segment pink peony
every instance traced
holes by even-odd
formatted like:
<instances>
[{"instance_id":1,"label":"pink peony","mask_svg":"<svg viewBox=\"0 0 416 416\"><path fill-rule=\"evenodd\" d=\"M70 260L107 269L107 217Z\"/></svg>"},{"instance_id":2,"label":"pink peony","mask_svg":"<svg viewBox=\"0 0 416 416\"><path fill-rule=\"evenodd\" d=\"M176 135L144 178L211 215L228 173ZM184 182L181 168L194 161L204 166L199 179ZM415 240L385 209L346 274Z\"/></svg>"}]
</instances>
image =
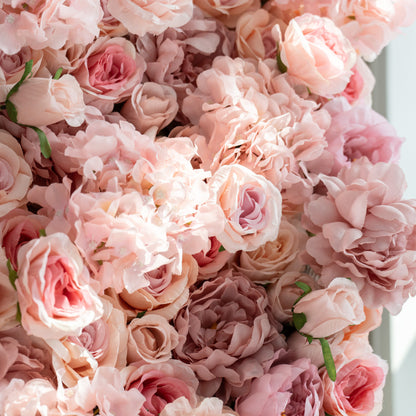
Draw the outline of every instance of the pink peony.
<instances>
[{"instance_id":1,"label":"pink peony","mask_svg":"<svg viewBox=\"0 0 416 416\"><path fill-rule=\"evenodd\" d=\"M272 321L265 291L262 287L256 286L243 276L226 272L210 281L205 281L200 288L195 288L192 292L185 308L179 311L174 322L180 337L175 352L176 356L191 367L200 380L199 393L205 396L218 394L228 400L229 396L236 397L247 392L252 379L263 375L272 359L275 351L284 346L283 338L276 332L279 325Z\"/></svg>"},{"instance_id":2,"label":"pink peony","mask_svg":"<svg viewBox=\"0 0 416 416\"><path fill-rule=\"evenodd\" d=\"M412 200L402 200L405 184L403 172L397 165L380 162L374 165L365 158L361 158L339 172L338 177L319 175L328 192L326 196L318 196L305 206L304 222L307 229L316 234L308 240L306 247L308 253L321 267L321 279L322 285L327 285L337 276L349 277L355 282L366 305L372 309L384 305L391 313L398 313L408 296L416 293L415 276L416 247L413 236L416 222L416 203Z\"/></svg>"}]
</instances>

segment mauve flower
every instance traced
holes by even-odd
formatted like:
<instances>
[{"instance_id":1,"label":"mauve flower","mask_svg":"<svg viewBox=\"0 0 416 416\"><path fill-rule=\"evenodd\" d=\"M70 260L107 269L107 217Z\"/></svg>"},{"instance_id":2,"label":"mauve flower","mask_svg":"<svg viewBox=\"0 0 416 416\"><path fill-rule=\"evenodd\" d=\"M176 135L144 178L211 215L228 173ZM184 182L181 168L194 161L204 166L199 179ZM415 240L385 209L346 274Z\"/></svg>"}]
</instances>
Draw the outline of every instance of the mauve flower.
<instances>
[{"instance_id":1,"label":"mauve flower","mask_svg":"<svg viewBox=\"0 0 416 416\"><path fill-rule=\"evenodd\" d=\"M197 400L196 391L198 385L198 381L190 368L182 362L175 360L170 360L160 363L146 364L142 362L133 363L121 372L125 381L125 388L128 390L137 390L144 396L145 401L140 410L139 416L158 416L166 405L171 402L180 397L185 397L194 406Z\"/></svg>"},{"instance_id":2,"label":"mauve flower","mask_svg":"<svg viewBox=\"0 0 416 416\"><path fill-rule=\"evenodd\" d=\"M398 313L408 296L416 293L415 273L416 249L414 238L416 219L416 202L412 200L402 200L405 187L405 181L403 173L397 165L380 162L374 165L365 158L361 158L339 172L338 177L319 175L328 192L326 196L317 196L305 206L304 225L308 229L316 235L308 240L306 247L307 252L321 268L320 282L326 286L337 276L349 277L355 282L367 307L376 308L383 305L392 313Z\"/></svg>"},{"instance_id":3,"label":"mauve flower","mask_svg":"<svg viewBox=\"0 0 416 416\"><path fill-rule=\"evenodd\" d=\"M279 325L271 319L266 293L262 287L256 286L243 276L226 272L210 281L205 281L202 286L193 290L186 305L177 315L174 322L180 337L175 352L176 356L188 365L196 374L200 381L199 393L205 396L219 395L227 400L231 397L236 397L247 392L252 380L264 374L276 351L284 346L284 340L278 333Z\"/></svg>"},{"instance_id":4,"label":"mauve flower","mask_svg":"<svg viewBox=\"0 0 416 416\"><path fill-rule=\"evenodd\" d=\"M0 330L6 330L12 328L18 324L16 319L17 307L17 293L11 284L9 278L9 274L6 265L7 260L4 254L4 250L1 250L0 258L2 266L0 272Z\"/></svg>"},{"instance_id":5,"label":"mauve flower","mask_svg":"<svg viewBox=\"0 0 416 416\"><path fill-rule=\"evenodd\" d=\"M324 413L322 406L324 395L322 383L316 366L311 363L309 359L303 358L288 364L279 364L271 368L268 373L253 381L250 390L247 395L238 398L236 408L240 416L278 416L282 415L291 416L322 416Z\"/></svg>"},{"instance_id":6,"label":"mauve flower","mask_svg":"<svg viewBox=\"0 0 416 416\"><path fill-rule=\"evenodd\" d=\"M227 407L223 405L222 401L215 397L209 398L205 398L195 407L190 404L188 400L184 397L180 397L171 403L167 404L164 408L160 414L160 416L238 416L238 414Z\"/></svg>"},{"instance_id":7,"label":"mauve flower","mask_svg":"<svg viewBox=\"0 0 416 416\"><path fill-rule=\"evenodd\" d=\"M330 19L307 13L291 20L280 43L281 59L286 66L288 73L309 87L312 92L326 97L343 91L348 83L352 73L351 69L356 63L356 53L348 40Z\"/></svg>"},{"instance_id":8,"label":"mauve flower","mask_svg":"<svg viewBox=\"0 0 416 416\"><path fill-rule=\"evenodd\" d=\"M47 339L54 339L69 335L80 336L82 328L99 319L103 312L101 302L89 283L88 278L88 272L77 249L66 235L62 233L56 233L51 235L32 240L20 248L18 255L18 278L16 282L19 303L22 315L22 325L28 333Z\"/></svg>"}]
</instances>

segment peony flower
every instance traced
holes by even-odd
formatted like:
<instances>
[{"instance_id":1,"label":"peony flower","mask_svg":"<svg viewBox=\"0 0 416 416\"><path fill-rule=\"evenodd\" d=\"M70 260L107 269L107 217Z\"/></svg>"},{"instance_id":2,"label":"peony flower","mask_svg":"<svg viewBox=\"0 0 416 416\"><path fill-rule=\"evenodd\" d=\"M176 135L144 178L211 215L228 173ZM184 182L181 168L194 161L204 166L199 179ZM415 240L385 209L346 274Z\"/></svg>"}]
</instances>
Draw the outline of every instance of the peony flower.
<instances>
[{"instance_id":1,"label":"peony flower","mask_svg":"<svg viewBox=\"0 0 416 416\"><path fill-rule=\"evenodd\" d=\"M77 249L66 235L62 233L56 233L51 235L32 240L20 249L18 255L18 277L16 284L20 308L22 315L22 324L27 332L45 339L52 339L70 335L79 336L83 328L100 318L103 312L101 302L89 284L88 277L88 272Z\"/></svg>"},{"instance_id":2,"label":"peony flower","mask_svg":"<svg viewBox=\"0 0 416 416\"><path fill-rule=\"evenodd\" d=\"M153 0L149 1L139 0L107 0L107 6L109 13L117 19L127 28L129 32L143 37L147 33L154 35L158 35L170 27L180 27L186 24L192 18L193 5L191 0Z\"/></svg>"},{"instance_id":3,"label":"peony flower","mask_svg":"<svg viewBox=\"0 0 416 416\"><path fill-rule=\"evenodd\" d=\"M40 127L58 122L64 120L71 126L77 127L83 123L84 119L85 106L81 89L76 79L71 75L67 74L58 79L46 78L29 78L22 84L17 92L13 94L10 100L15 106L17 111L17 121L21 124ZM34 111L31 103L36 102L36 111Z\"/></svg>"},{"instance_id":4,"label":"peony flower","mask_svg":"<svg viewBox=\"0 0 416 416\"><path fill-rule=\"evenodd\" d=\"M191 294L186 306L177 314L174 323L179 335L179 343L175 350L176 356L190 366L200 380L199 394L210 397L216 394L227 399L246 393L253 378L262 376L267 370L268 363L273 357L275 351L284 346L284 342L276 329L280 326L271 320L266 294L263 288L255 285L242 275L226 272L210 281L205 281L200 288L195 288Z\"/></svg>"},{"instance_id":5,"label":"peony flower","mask_svg":"<svg viewBox=\"0 0 416 416\"><path fill-rule=\"evenodd\" d=\"M16 139L4 130L0 130L0 218L15 208L24 204L27 192L32 181L32 174L29 166L24 159L22 150Z\"/></svg>"},{"instance_id":6,"label":"peony flower","mask_svg":"<svg viewBox=\"0 0 416 416\"><path fill-rule=\"evenodd\" d=\"M367 307L376 308L383 305L392 313L398 313L408 296L416 293L415 278L416 249L413 236L416 222L415 201L402 200L405 184L403 172L397 165L380 162L373 165L365 157L351 163L350 167L341 169L337 177L319 175L328 192L326 196L318 196L306 205L304 221L306 228L316 234L307 241L306 250L316 263L322 266L320 282L326 286L337 276L350 277L356 284Z\"/></svg>"},{"instance_id":7,"label":"peony flower","mask_svg":"<svg viewBox=\"0 0 416 416\"><path fill-rule=\"evenodd\" d=\"M307 85L312 92L326 97L342 92L347 85L352 74L351 68L356 64L356 53L347 39L331 20L307 13L291 20L285 32L284 39L280 43L281 59L286 66L288 73Z\"/></svg>"},{"instance_id":8,"label":"peony flower","mask_svg":"<svg viewBox=\"0 0 416 416\"><path fill-rule=\"evenodd\" d=\"M192 407L188 400L184 397L180 397L172 402L167 404L164 408L160 414L160 416L238 416L237 413L228 408L229 407L224 406L221 400L215 397L209 398L204 398L196 407Z\"/></svg>"},{"instance_id":9,"label":"peony flower","mask_svg":"<svg viewBox=\"0 0 416 416\"><path fill-rule=\"evenodd\" d=\"M129 363L142 360L148 363L155 363L169 360L172 356L171 352L178 345L178 335L174 327L170 325L168 320L162 316L152 313L147 313L143 316L132 320L128 326L128 353L127 357Z\"/></svg>"},{"instance_id":10,"label":"peony flower","mask_svg":"<svg viewBox=\"0 0 416 416\"><path fill-rule=\"evenodd\" d=\"M225 231L216 236L227 251L234 252L241 250L254 250L266 242L276 239L280 225L281 213L281 196L278 190L267 180L261 176L255 174L250 170L238 165L222 166L210 179L209 186L214 195L217 203L223 211L226 219Z\"/></svg>"},{"instance_id":11,"label":"peony flower","mask_svg":"<svg viewBox=\"0 0 416 416\"><path fill-rule=\"evenodd\" d=\"M322 405L324 394L322 383L318 373L318 369L307 359L303 358L288 364L280 364L273 367L263 376L253 381L251 388L247 395L238 398L236 408L240 416L274 416L283 414L289 416L319 416L323 414Z\"/></svg>"},{"instance_id":12,"label":"peony flower","mask_svg":"<svg viewBox=\"0 0 416 416\"><path fill-rule=\"evenodd\" d=\"M294 313L303 313L306 317L306 322L301 330L305 333L315 338L325 338L345 329L351 325L357 325L361 323L365 320L364 305L356 286L352 281L344 278L335 278L325 289L315 290L309 293L297 302L294 308Z\"/></svg>"}]
</instances>

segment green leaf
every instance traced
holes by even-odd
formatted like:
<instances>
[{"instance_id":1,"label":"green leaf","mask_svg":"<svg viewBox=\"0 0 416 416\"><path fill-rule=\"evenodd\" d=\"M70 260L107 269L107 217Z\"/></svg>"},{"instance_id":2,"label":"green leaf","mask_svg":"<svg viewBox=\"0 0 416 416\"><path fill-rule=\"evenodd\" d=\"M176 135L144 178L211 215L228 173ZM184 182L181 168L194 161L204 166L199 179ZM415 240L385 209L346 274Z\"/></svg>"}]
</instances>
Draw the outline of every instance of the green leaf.
<instances>
[{"instance_id":1,"label":"green leaf","mask_svg":"<svg viewBox=\"0 0 416 416\"><path fill-rule=\"evenodd\" d=\"M140 319L141 318L145 315L147 311L141 311L143 312L139 312L136 316L136 318Z\"/></svg>"},{"instance_id":2,"label":"green leaf","mask_svg":"<svg viewBox=\"0 0 416 416\"><path fill-rule=\"evenodd\" d=\"M7 260L7 266L9 274L9 279L11 284L15 290L17 290L16 287L15 282L18 277L17 273L14 269L10 261L11 260Z\"/></svg>"},{"instance_id":3,"label":"green leaf","mask_svg":"<svg viewBox=\"0 0 416 416\"><path fill-rule=\"evenodd\" d=\"M12 95L16 93L20 87L29 75L31 73L33 65L33 61L32 59L25 63L25 69L23 74L21 78L12 88L9 92L6 97L6 104Z\"/></svg>"},{"instance_id":4,"label":"green leaf","mask_svg":"<svg viewBox=\"0 0 416 416\"><path fill-rule=\"evenodd\" d=\"M39 138L41 151L42 155L46 158L50 158L51 154L51 148L46 136L46 135L40 128L33 126L26 126L34 130L37 134Z\"/></svg>"},{"instance_id":5,"label":"green leaf","mask_svg":"<svg viewBox=\"0 0 416 416\"><path fill-rule=\"evenodd\" d=\"M315 234L307 230L306 231L306 232L309 237L313 237L317 234Z\"/></svg>"},{"instance_id":6,"label":"green leaf","mask_svg":"<svg viewBox=\"0 0 416 416\"><path fill-rule=\"evenodd\" d=\"M40 229L39 231L39 235L45 237L46 237L46 233L45 229Z\"/></svg>"},{"instance_id":7,"label":"green leaf","mask_svg":"<svg viewBox=\"0 0 416 416\"><path fill-rule=\"evenodd\" d=\"M280 52L278 52L276 56L277 64L279 69L281 73L286 73L287 71L287 67L283 62L281 58ZM279 51L279 46L278 49Z\"/></svg>"},{"instance_id":8,"label":"green leaf","mask_svg":"<svg viewBox=\"0 0 416 416\"><path fill-rule=\"evenodd\" d=\"M20 324L22 320L22 316L20 306L18 301L17 304L16 319Z\"/></svg>"},{"instance_id":9,"label":"green leaf","mask_svg":"<svg viewBox=\"0 0 416 416\"><path fill-rule=\"evenodd\" d=\"M295 281L296 286L303 290L304 294L305 295L311 292L312 291L311 287L307 284L301 281L297 281L296 283Z\"/></svg>"},{"instance_id":10,"label":"green leaf","mask_svg":"<svg viewBox=\"0 0 416 416\"><path fill-rule=\"evenodd\" d=\"M61 76L63 71L63 69L61 66L60 69L59 67L53 77L54 80L58 80Z\"/></svg>"},{"instance_id":11,"label":"green leaf","mask_svg":"<svg viewBox=\"0 0 416 416\"><path fill-rule=\"evenodd\" d=\"M6 108L7 114L9 118L12 122L17 123L17 110L15 106L10 100L6 101Z\"/></svg>"},{"instance_id":12,"label":"green leaf","mask_svg":"<svg viewBox=\"0 0 416 416\"><path fill-rule=\"evenodd\" d=\"M305 314L303 313L294 313L293 316L293 323L295 327L298 331L300 331L302 327L303 327L307 320Z\"/></svg>"},{"instance_id":13,"label":"green leaf","mask_svg":"<svg viewBox=\"0 0 416 416\"><path fill-rule=\"evenodd\" d=\"M311 344L313 340L313 337L310 335L306 335L307 340L309 344Z\"/></svg>"},{"instance_id":14,"label":"green leaf","mask_svg":"<svg viewBox=\"0 0 416 416\"><path fill-rule=\"evenodd\" d=\"M336 380L336 370L334 361L330 348L328 341L324 338L319 338L321 344L323 356L328 375L331 380L334 381Z\"/></svg>"},{"instance_id":15,"label":"green leaf","mask_svg":"<svg viewBox=\"0 0 416 416\"><path fill-rule=\"evenodd\" d=\"M218 251L221 252L225 251L225 248L221 245Z\"/></svg>"},{"instance_id":16,"label":"green leaf","mask_svg":"<svg viewBox=\"0 0 416 416\"><path fill-rule=\"evenodd\" d=\"M103 240L96 248L94 251L94 253L96 253L102 248L105 246L105 242Z\"/></svg>"}]
</instances>

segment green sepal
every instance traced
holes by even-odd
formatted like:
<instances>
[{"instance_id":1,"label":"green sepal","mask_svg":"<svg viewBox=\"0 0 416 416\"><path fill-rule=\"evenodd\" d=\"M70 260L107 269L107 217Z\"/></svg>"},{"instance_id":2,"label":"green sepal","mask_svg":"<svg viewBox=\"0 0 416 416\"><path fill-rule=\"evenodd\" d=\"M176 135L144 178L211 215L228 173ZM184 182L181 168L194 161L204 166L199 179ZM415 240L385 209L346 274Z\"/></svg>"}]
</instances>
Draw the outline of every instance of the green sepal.
<instances>
[{"instance_id":1,"label":"green sepal","mask_svg":"<svg viewBox=\"0 0 416 416\"><path fill-rule=\"evenodd\" d=\"M11 260L7 260L7 265L9 276L9 280L14 289L17 290L15 282L18 277L17 273L14 269L10 261Z\"/></svg>"},{"instance_id":2,"label":"green sepal","mask_svg":"<svg viewBox=\"0 0 416 416\"><path fill-rule=\"evenodd\" d=\"M7 100L6 103L6 108L7 114L10 120L15 123L18 123L17 118L17 114L18 116L17 110L15 106L11 101Z\"/></svg>"},{"instance_id":3,"label":"green sepal","mask_svg":"<svg viewBox=\"0 0 416 416\"><path fill-rule=\"evenodd\" d=\"M46 237L46 233L45 229L40 229L39 231L39 235L43 237Z\"/></svg>"},{"instance_id":4,"label":"green sepal","mask_svg":"<svg viewBox=\"0 0 416 416\"><path fill-rule=\"evenodd\" d=\"M221 245L218 251L221 252L225 251L225 247L224 249L223 245Z\"/></svg>"},{"instance_id":5,"label":"green sepal","mask_svg":"<svg viewBox=\"0 0 416 416\"><path fill-rule=\"evenodd\" d=\"M16 305L17 307L16 315L16 319L21 325L22 317L20 306L18 301Z\"/></svg>"},{"instance_id":6,"label":"green sepal","mask_svg":"<svg viewBox=\"0 0 416 416\"><path fill-rule=\"evenodd\" d=\"M306 335L307 340L309 344L311 344L314 338L312 336L308 335Z\"/></svg>"},{"instance_id":7,"label":"green sepal","mask_svg":"<svg viewBox=\"0 0 416 416\"><path fill-rule=\"evenodd\" d=\"M304 313L293 313L293 323L296 329L296 331L297 329L299 332L306 322L307 321L306 316Z\"/></svg>"},{"instance_id":8,"label":"green sepal","mask_svg":"<svg viewBox=\"0 0 416 416\"><path fill-rule=\"evenodd\" d=\"M327 372L329 377L332 381L336 381L336 370L334 361L328 341L324 338L319 338L321 344L324 361Z\"/></svg>"},{"instance_id":9,"label":"green sepal","mask_svg":"<svg viewBox=\"0 0 416 416\"><path fill-rule=\"evenodd\" d=\"M61 76L63 71L63 68L61 67L59 68L58 68L53 77L54 80L58 80Z\"/></svg>"},{"instance_id":10,"label":"green sepal","mask_svg":"<svg viewBox=\"0 0 416 416\"><path fill-rule=\"evenodd\" d=\"M32 129L37 133L40 143L40 147L42 155L46 158L50 158L51 154L51 148L45 133L39 128L34 126L25 126Z\"/></svg>"},{"instance_id":11,"label":"green sepal","mask_svg":"<svg viewBox=\"0 0 416 416\"><path fill-rule=\"evenodd\" d=\"M32 59L25 63L25 69L23 74L20 80L13 86L9 92L6 97L6 103L7 103L11 96L17 92L20 87L29 75L31 73L33 65L33 61Z\"/></svg>"},{"instance_id":12,"label":"green sepal","mask_svg":"<svg viewBox=\"0 0 416 416\"><path fill-rule=\"evenodd\" d=\"M141 318L145 315L147 311L141 311L143 312L139 312L136 316L136 318L140 319Z\"/></svg>"},{"instance_id":13,"label":"green sepal","mask_svg":"<svg viewBox=\"0 0 416 416\"><path fill-rule=\"evenodd\" d=\"M296 286L303 290L304 294L305 295L311 292L312 291L311 287L307 284L301 281L297 281L296 283L295 281Z\"/></svg>"},{"instance_id":14,"label":"green sepal","mask_svg":"<svg viewBox=\"0 0 416 416\"><path fill-rule=\"evenodd\" d=\"M281 73L286 73L287 71L287 67L283 62L281 58L280 52L278 52L276 56L277 66Z\"/></svg>"}]
</instances>

